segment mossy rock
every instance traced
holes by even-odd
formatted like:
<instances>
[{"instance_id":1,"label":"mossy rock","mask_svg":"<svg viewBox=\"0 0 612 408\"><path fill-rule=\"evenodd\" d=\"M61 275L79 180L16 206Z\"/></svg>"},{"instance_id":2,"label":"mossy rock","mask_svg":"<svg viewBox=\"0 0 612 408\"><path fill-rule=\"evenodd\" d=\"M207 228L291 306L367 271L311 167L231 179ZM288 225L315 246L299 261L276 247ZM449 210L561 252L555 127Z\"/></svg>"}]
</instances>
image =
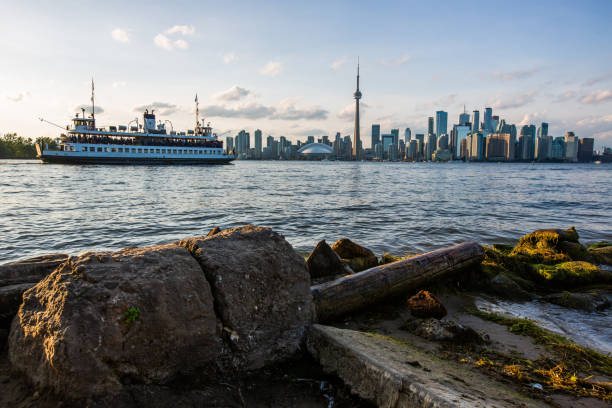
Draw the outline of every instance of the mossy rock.
<instances>
[{"instance_id":1,"label":"mossy rock","mask_svg":"<svg viewBox=\"0 0 612 408\"><path fill-rule=\"evenodd\" d=\"M492 247L495 250L505 255L511 254L510 253L514 247L514 246L507 244L492 244L491 248Z\"/></svg>"},{"instance_id":2,"label":"mossy rock","mask_svg":"<svg viewBox=\"0 0 612 408\"><path fill-rule=\"evenodd\" d=\"M509 254L510 256L517 257L519 261L529 263L548 264L550 265L573 260L569 255L560 251L559 244L565 242L574 243L578 243L578 234L573 226L567 230L549 229L538 230L526 235L519 240L519 242Z\"/></svg>"},{"instance_id":3,"label":"mossy rock","mask_svg":"<svg viewBox=\"0 0 612 408\"><path fill-rule=\"evenodd\" d=\"M574 261L582 261L593 262L594 258L588 250L584 246L579 243L573 242L563 241L558 244L558 248L561 252L566 254Z\"/></svg>"},{"instance_id":4,"label":"mossy rock","mask_svg":"<svg viewBox=\"0 0 612 408\"><path fill-rule=\"evenodd\" d=\"M589 249L589 253L593 256L595 262L601 264L609 265L612 266L612 246L607 246L591 249Z\"/></svg>"},{"instance_id":5,"label":"mossy rock","mask_svg":"<svg viewBox=\"0 0 612 408\"><path fill-rule=\"evenodd\" d=\"M612 246L612 242L606 241L600 241L591 245L587 248L588 250L597 249L605 247Z\"/></svg>"},{"instance_id":6,"label":"mossy rock","mask_svg":"<svg viewBox=\"0 0 612 408\"><path fill-rule=\"evenodd\" d=\"M582 261L571 261L562 263L555 265L550 265L540 264L532 265L532 269L538 279L552 284L556 286L569 287L573 285L583 285L595 283L607 283L612 281L612 273L608 271L603 271L596 266L590 263Z\"/></svg>"}]
</instances>

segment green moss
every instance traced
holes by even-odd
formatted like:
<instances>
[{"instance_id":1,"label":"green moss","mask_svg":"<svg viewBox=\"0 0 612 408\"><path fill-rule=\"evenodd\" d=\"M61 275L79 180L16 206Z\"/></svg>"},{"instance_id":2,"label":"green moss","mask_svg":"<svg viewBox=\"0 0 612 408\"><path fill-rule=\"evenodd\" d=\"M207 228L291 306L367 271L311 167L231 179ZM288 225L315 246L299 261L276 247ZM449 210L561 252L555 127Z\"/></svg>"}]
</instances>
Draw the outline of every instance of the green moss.
<instances>
[{"instance_id":1,"label":"green moss","mask_svg":"<svg viewBox=\"0 0 612 408\"><path fill-rule=\"evenodd\" d=\"M588 348L579 346L573 343L564 336L551 332L538 326L532 321L527 319L511 318L492 313L488 313L475 309L469 309L468 312L483 319L502 325L507 326L509 331L515 334L531 337L536 344L541 344L547 346L555 354L559 361L565 364L568 368L585 373L591 372L594 369L606 375L612 375L612 357L604 355Z\"/></svg>"},{"instance_id":2,"label":"green moss","mask_svg":"<svg viewBox=\"0 0 612 408\"><path fill-rule=\"evenodd\" d=\"M526 235L520 239L518 244L514 248L509 255L515 257L520 261L526 263L549 264L555 264L561 262L571 261L572 259L566 253L560 252L559 243L566 242L578 243L578 234L573 226L569 229L565 230L538 230Z\"/></svg>"},{"instance_id":3,"label":"green moss","mask_svg":"<svg viewBox=\"0 0 612 408\"><path fill-rule=\"evenodd\" d=\"M589 250L601 248L609 246L612 246L612 242L606 241L600 241L596 243L591 245L587 248Z\"/></svg>"},{"instance_id":4,"label":"green moss","mask_svg":"<svg viewBox=\"0 0 612 408\"><path fill-rule=\"evenodd\" d=\"M137 320L139 316L140 312L140 310L136 307L132 306L126 311L124 315L125 317L125 322L129 324Z\"/></svg>"},{"instance_id":5,"label":"green moss","mask_svg":"<svg viewBox=\"0 0 612 408\"><path fill-rule=\"evenodd\" d=\"M594 282L601 277L600 271L595 265L582 261L573 261L569 262L565 262L555 265L533 265L534 272L540 277L552 283L565 286L575 284L582 284L582 285Z\"/></svg>"},{"instance_id":6,"label":"green moss","mask_svg":"<svg viewBox=\"0 0 612 408\"><path fill-rule=\"evenodd\" d=\"M505 255L509 255L513 248L515 248L511 245L505 244L492 244L491 248L492 247L495 251L501 252L500 253Z\"/></svg>"}]
</instances>

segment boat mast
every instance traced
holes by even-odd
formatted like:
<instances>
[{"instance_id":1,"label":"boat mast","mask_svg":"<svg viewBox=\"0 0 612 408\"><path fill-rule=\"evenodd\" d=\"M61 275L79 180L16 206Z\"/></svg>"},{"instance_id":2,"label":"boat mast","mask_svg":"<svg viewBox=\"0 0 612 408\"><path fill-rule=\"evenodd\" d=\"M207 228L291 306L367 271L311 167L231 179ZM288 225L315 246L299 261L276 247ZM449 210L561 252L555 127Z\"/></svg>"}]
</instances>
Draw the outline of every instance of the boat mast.
<instances>
[{"instance_id":1,"label":"boat mast","mask_svg":"<svg viewBox=\"0 0 612 408\"><path fill-rule=\"evenodd\" d=\"M92 111L92 116L93 122L92 127L95 128L95 113L94 94L94 81L92 77L91 92Z\"/></svg>"},{"instance_id":2,"label":"boat mast","mask_svg":"<svg viewBox=\"0 0 612 408\"><path fill-rule=\"evenodd\" d=\"M196 122L195 129L196 133L198 133L200 125L199 122L199 103L197 93L196 94L195 99L196 109L195 114Z\"/></svg>"}]
</instances>

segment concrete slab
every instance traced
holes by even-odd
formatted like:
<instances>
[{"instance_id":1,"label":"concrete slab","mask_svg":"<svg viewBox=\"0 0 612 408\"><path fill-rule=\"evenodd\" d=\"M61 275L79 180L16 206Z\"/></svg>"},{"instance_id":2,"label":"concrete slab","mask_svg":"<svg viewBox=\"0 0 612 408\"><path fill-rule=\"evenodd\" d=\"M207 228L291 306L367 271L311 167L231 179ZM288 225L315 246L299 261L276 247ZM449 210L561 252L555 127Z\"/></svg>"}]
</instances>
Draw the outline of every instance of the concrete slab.
<instances>
[{"instance_id":1,"label":"concrete slab","mask_svg":"<svg viewBox=\"0 0 612 408\"><path fill-rule=\"evenodd\" d=\"M454 363L437 358L408 345L379 335L314 324L310 330L307 341L308 350L320 363L326 372L337 374L351 388L352 392L382 408L425 407L429 408L456 407L549 407L545 402L532 399L481 373L470 371Z\"/></svg>"}]
</instances>

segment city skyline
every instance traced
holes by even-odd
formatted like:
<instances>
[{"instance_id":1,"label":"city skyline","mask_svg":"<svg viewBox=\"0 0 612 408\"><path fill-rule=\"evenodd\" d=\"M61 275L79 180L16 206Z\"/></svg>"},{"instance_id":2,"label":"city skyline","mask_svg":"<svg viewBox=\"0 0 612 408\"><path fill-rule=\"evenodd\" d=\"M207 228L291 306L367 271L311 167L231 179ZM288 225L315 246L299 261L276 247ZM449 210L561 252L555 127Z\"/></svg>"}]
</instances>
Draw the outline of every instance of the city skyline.
<instances>
[{"instance_id":1,"label":"city skyline","mask_svg":"<svg viewBox=\"0 0 612 408\"><path fill-rule=\"evenodd\" d=\"M541 2L485 7L469 2L460 6L447 2L433 10L420 3L386 2L376 6L367 3L354 8L353 2L315 3L310 7L277 3L258 5L235 3L235 13L214 3L181 2L179 8L151 2L147 5L160 13L148 16L142 14L143 3L121 4L123 13L116 14L117 2L99 4L86 20L78 19L89 4L79 7L67 2L6 4L8 18L0 30L5 40L0 49L8 62L0 72L1 133L16 132L27 137L57 136L56 129L37 121L38 116L65 125L80 105L89 103L89 83L94 76L100 125L126 124L147 107L156 107L161 119L170 119L177 129L191 128L193 121L193 96L198 93L203 113L219 133L259 128L270 134L296 140L311 135L353 134L354 118L354 66L360 54L362 77L361 123L379 123L386 129L410 127L414 133L426 133L427 117L439 110L448 112L452 124L466 105L467 111L480 110L481 119L488 105L510 124L550 123L549 134L561 136L568 130L581 137L595 137L595 148L612 145L612 54L603 52L612 33L605 20L612 10L612 4L599 2ZM480 26L461 24L459 36L457 22L472 18L479 22L495 21L495 32L486 36ZM425 35L430 20L444 20L433 35ZM368 145L367 125L361 127L362 140ZM537 28L537 34L517 28L527 25ZM352 21L369 21L356 30ZM406 15L416 16L407 22L399 18Z\"/></svg>"}]
</instances>

